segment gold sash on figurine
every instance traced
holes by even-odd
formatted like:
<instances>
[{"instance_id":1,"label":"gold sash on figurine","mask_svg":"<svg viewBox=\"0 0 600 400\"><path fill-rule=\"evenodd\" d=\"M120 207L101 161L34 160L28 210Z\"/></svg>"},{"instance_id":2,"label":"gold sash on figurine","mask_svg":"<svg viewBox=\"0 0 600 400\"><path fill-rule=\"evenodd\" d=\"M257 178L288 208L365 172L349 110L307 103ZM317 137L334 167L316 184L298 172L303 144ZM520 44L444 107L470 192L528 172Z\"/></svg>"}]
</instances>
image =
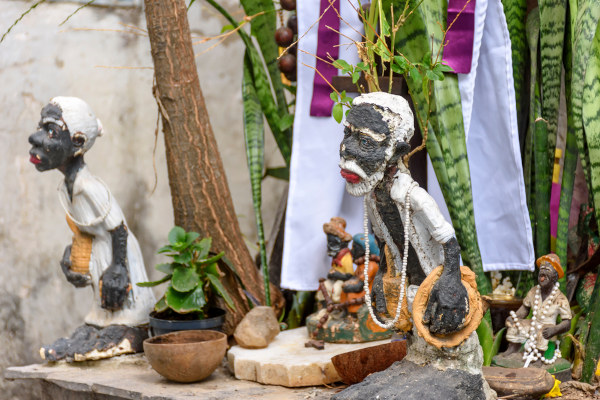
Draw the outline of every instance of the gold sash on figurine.
<instances>
[{"instance_id":1,"label":"gold sash on figurine","mask_svg":"<svg viewBox=\"0 0 600 400\"><path fill-rule=\"evenodd\" d=\"M71 253L71 264L70 271L83 274L89 273L89 265L91 257L93 236L81 231L67 213L66 219L69 226L73 233Z\"/></svg>"}]
</instances>

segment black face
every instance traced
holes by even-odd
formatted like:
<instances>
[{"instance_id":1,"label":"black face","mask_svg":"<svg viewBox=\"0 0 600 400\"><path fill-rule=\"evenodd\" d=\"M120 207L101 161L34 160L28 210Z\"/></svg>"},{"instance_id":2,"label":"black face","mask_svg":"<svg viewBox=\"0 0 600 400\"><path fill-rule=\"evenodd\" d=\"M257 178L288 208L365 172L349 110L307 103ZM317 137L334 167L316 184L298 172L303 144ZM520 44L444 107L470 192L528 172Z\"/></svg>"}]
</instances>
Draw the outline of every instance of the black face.
<instances>
[{"instance_id":1,"label":"black face","mask_svg":"<svg viewBox=\"0 0 600 400\"><path fill-rule=\"evenodd\" d=\"M543 262L542 263L539 269L538 279L538 283L542 289L550 288L552 286L557 282L558 278L558 273L549 263Z\"/></svg>"},{"instance_id":2,"label":"black face","mask_svg":"<svg viewBox=\"0 0 600 400\"><path fill-rule=\"evenodd\" d=\"M335 257L342 249L347 247L349 242L342 241L342 239L337 236L331 234L327 234L327 247L328 251L327 254L331 257Z\"/></svg>"},{"instance_id":3,"label":"black face","mask_svg":"<svg viewBox=\"0 0 600 400\"><path fill-rule=\"evenodd\" d=\"M55 120L60 120L62 116L62 112L58 106L51 104L47 104L41 111L41 119L38 128L40 129L29 137L29 141L32 146L30 152L30 162L33 163L38 171L45 171L65 166L68 161L72 159L79 146L72 142L69 131L61 129L56 123L51 122L41 123L46 118L51 118Z\"/></svg>"},{"instance_id":4,"label":"black face","mask_svg":"<svg viewBox=\"0 0 600 400\"><path fill-rule=\"evenodd\" d=\"M374 109L372 105L366 104L360 104L352 108L349 112L346 119L349 126L345 127L343 139L340 146L340 157L346 160L355 160L365 173L369 176L378 171L385 160L385 151L389 144L389 129L387 124L383 119L381 114ZM376 140L370 136L360 132L366 128L377 134L385 135L385 139L381 141Z\"/></svg>"},{"instance_id":5,"label":"black face","mask_svg":"<svg viewBox=\"0 0 600 400\"><path fill-rule=\"evenodd\" d=\"M356 260L365 255L365 248L359 243L355 241L352 243L351 253L353 260Z\"/></svg>"}]
</instances>

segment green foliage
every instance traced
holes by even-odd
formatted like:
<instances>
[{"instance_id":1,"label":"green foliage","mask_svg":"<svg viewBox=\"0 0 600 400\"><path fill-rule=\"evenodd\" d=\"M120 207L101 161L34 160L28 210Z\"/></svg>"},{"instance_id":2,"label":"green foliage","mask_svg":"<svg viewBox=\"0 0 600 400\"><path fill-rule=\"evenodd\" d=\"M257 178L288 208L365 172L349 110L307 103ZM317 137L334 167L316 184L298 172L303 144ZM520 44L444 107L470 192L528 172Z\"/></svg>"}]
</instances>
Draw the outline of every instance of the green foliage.
<instances>
[{"instance_id":1,"label":"green foliage","mask_svg":"<svg viewBox=\"0 0 600 400\"><path fill-rule=\"evenodd\" d=\"M501 342L507 328L503 328L496 333L495 337L490 323L487 318L483 318L479 326L476 331L483 351L483 366L490 366L492 359L498 352Z\"/></svg>"},{"instance_id":2,"label":"green foliage","mask_svg":"<svg viewBox=\"0 0 600 400\"><path fill-rule=\"evenodd\" d=\"M244 61L244 70L242 86L242 91L244 110L244 135L245 139L247 160L251 182L253 203L258 234L262 274L263 274L266 305L271 305L268 267L266 255L265 238L261 210L262 199L261 198L261 184L263 176L262 173L264 165L264 133L263 116L259 99L254 85L252 80L251 63L249 52L247 52Z\"/></svg>"},{"instance_id":3,"label":"green foliage","mask_svg":"<svg viewBox=\"0 0 600 400\"><path fill-rule=\"evenodd\" d=\"M164 254L173 260L169 263L162 263L155 266L157 270L166 274L162 279L156 281L136 283L138 286L147 287L156 286L166 282L170 282L164 294L155 305L155 312L162 312L170 309L179 314L196 313L201 320L206 316L206 308L212 295L217 295L223 298L228 307L235 309L232 299L221 283L221 273L216 263L224 256L223 252L211 256L210 249L212 241L210 237L198 240L200 235L195 232L186 232L183 228L176 226L168 234L169 243L158 250L158 254Z\"/></svg>"}]
</instances>

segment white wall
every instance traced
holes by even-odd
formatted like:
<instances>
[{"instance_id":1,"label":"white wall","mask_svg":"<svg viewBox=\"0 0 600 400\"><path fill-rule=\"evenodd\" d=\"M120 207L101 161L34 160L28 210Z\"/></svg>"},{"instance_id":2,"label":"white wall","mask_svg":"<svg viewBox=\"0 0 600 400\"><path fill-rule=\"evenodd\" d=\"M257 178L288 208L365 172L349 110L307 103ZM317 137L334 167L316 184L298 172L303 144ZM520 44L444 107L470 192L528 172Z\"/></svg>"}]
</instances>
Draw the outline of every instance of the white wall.
<instances>
[{"instance_id":1,"label":"white wall","mask_svg":"<svg viewBox=\"0 0 600 400\"><path fill-rule=\"evenodd\" d=\"M140 241L149 273L155 277L153 266L158 260L154 253L162 245L173 222L172 209L166 171L163 137L159 134L157 150L153 156L157 108L151 93L153 75L148 36L106 30L137 31L124 25L146 28L143 10L86 7L61 26L57 26L80 5L71 3L45 3L36 8L19 23L0 45L0 220L0 349L11 349L0 353L0 370L9 365L20 365L38 361L38 347L68 333L81 324L90 304L89 289L77 290L63 278L58 262L71 236L56 194L61 175L56 170L39 174L28 161L28 135L35 130L41 109L53 95L68 95L81 97L89 103L103 123L107 135L98 139L86 157L90 170L106 183L123 209L131 229ZM209 52L196 57L200 80L223 161L242 230L250 243L256 242L256 237L242 132L241 81L243 46L237 37L233 37ZM194 35L200 37L215 35L226 22L199 0L190 10L189 17ZM0 0L0 35L34 2ZM269 179L264 187L265 226L270 229L277 202L285 188L281 182ZM18 398L19 384L0 382L0 398ZM266 162L269 167L283 165L268 133L268 148ZM236 0L223 2L238 19L244 16ZM156 191L151 193L154 183L153 158L155 158L158 180ZM208 46L194 46L197 53Z\"/></svg>"}]
</instances>

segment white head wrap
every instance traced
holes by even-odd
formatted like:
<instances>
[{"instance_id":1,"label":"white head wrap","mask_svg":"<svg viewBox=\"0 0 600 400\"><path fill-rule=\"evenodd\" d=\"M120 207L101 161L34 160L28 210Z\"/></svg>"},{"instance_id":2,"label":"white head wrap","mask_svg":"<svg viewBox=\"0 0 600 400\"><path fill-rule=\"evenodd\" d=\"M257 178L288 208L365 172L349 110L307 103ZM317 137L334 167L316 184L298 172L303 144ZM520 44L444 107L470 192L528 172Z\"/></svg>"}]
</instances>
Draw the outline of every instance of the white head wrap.
<instances>
[{"instance_id":1,"label":"white head wrap","mask_svg":"<svg viewBox=\"0 0 600 400\"><path fill-rule=\"evenodd\" d=\"M407 142L412 138L414 131L414 119L413 114L408 103L403 97L383 92L373 92L371 93L363 94L355 98L352 103L355 106L361 104L371 104L375 106L378 112L382 115L383 119L388 125L392 134L392 140Z\"/></svg>"},{"instance_id":2,"label":"white head wrap","mask_svg":"<svg viewBox=\"0 0 600 400\"><path fill-rule=\"evenodd\" d=\"M84 101L75 97L67 97L59 96L51 99L49 103L59 107L62 112L62 121L53 121L64 128L68 129L72 138L77 135L83 137L85 141L80 151L80 155L84 153L92 147L97 136L102 136L103 130L101 122L96 117L88 104Z\"/></svg>"}]
</instances>

